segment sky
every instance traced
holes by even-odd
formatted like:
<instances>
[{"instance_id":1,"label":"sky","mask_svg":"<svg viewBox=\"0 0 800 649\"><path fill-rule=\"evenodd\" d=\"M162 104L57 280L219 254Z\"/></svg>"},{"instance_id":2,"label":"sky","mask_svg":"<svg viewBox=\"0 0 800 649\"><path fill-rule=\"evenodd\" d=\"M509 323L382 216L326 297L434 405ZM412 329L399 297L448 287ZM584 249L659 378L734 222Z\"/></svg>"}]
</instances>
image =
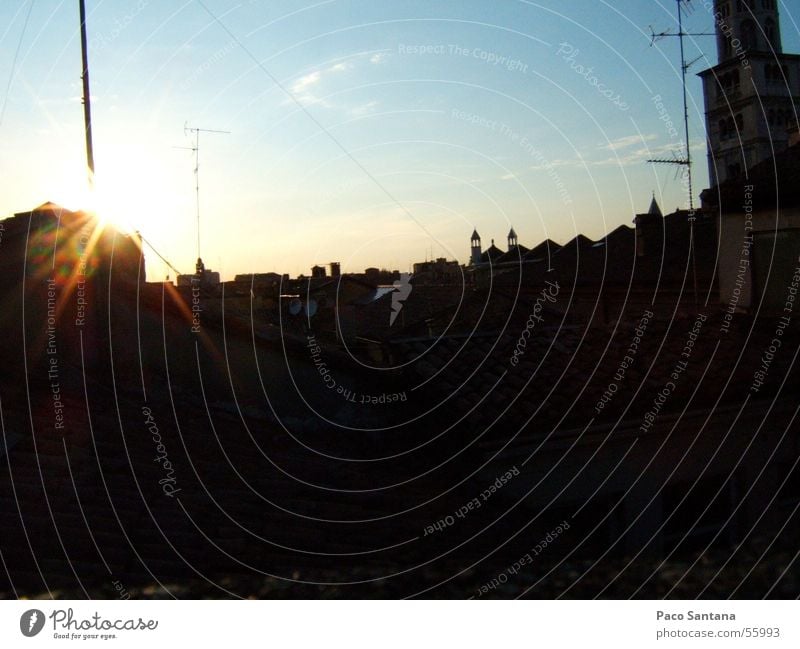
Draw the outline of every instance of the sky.
<instances>
[{"instance_id":1,"label":"sky","mask_svg":"<svg viewBox=\"0 0 800 649\"><path fill-rule=\"evenodd\" d=\"M96 173L96 198L86 197L78 0L2 0L0 14L0 219L51 200L73 209L91 205L124 230L137 230L182 272L193 272L197 241L193 135L186 126L229 132L200 134L200 237L202 259L225 279L248 272L309 273L311 265L339 261L345 273L371 266L403 270L432 256L469 261L469 238L476 227L487 247L493 238L502 249L511 226L528 248L547 238L563 243L580 233L596 240L648 208L653 192L666 213L689 202L677 165L648 165L647 159L683 157L682 103L678 38L668 37L652 43L651 32L677 31L675 0L241 0L86 0ZM715 38L699 36L688 38L690 143L694 160L695 201L708 182L701 86L695 74L717 63ZM800 52L800 10L779 1L784 52ZM689 32L713 32L714 22L703 0L695 0L684 24ZM146 248L148 279L161 279L172 271ZM666 127L666 117L678 124L678 133Z\"/></svg>"}]
</instances>

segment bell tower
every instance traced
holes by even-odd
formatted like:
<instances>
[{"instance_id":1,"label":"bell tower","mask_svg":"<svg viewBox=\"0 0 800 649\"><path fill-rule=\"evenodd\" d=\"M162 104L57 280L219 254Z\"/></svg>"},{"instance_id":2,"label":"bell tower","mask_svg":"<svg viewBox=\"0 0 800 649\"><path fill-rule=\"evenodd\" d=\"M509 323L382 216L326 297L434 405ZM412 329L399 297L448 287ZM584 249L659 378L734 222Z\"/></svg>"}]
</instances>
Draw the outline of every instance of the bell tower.
<instances>
[{"instance_id":1,"label":"bell tower","mask_svg":"<svg viewBox=\"0 0 800 649\"><path fill-rule=\"evenodd\" d=\"M507 240L508 240L508 250L512 250L518 246L518 239L517 235L512 227L509 232Z\"/></svg>"},{"instance_id":2,"label":"bell tower","mask_svg":"<svg viewBox=\"0 0 800 649\"><path fill-rule=\"evenodd\" d=\"M472 234L471 239L471 252L470 259L473 266L481 264L481 257L482 253L481 246L481 240L480 236L475 228Z\"/></svg>"},{"instance_id":3,"label":"bell tower","mask_svg":"<svg viewBox=\"0 0 800 649\"><path fill-rule=\"evenodd\" d=\"M710 185L714 187L732 178L743 176L746 170L789 146L789 129L796 123L796 112L800 102L800 55L783 53L777 0L714 0L714 16L718 57L718 65L701 73L705 103Z\"/></svg>"},{"instance_id":4,"label":"bell tower","mask_svg":"<svg viewBox=\"0 0 800 649\"><path fill-rule=\"evenodd\" d=\"M778 13L776 0L716 0L715 5L715 13L718 59L719 63L739 57L742 52L755 51L764 51L769 53L782 54L782 48Z\"/></svg>"}]
</instances>

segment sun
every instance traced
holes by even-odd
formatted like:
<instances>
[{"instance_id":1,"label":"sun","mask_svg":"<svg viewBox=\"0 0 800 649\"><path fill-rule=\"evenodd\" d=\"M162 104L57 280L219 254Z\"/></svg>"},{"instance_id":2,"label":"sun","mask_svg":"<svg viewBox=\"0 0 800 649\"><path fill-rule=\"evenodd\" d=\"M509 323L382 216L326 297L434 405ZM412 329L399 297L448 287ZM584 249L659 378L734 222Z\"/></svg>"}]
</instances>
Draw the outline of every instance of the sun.
<instances>
[{"instance_id":1,"label":"sun","mask_svg":"<svg viewBox=\"0 0 800 649\"><path fill-rule=\"evenodd\" d=\"M177 153L164 144L166 137L144 136L138 142L129 130L118 126L97 140L94 156L96 171L91 191L84 157L76 155L74 146L65 151L63 156L54 156L46 181L37 193L45 197L39 201L49 200L73 211L85 211L95 216L102 228L112 227L123 234L140 233L148 248L147 265L153 276L173 275L175 266L182 270L193 268L196 257L196 199L194 178L192 174L194 159Z\"/></svg>"},{"instance_id":2,"label":"sun","mask_svg":"<svg viewBox=\"0 0 800 649\"><path fill-rule=\"evenodd\" d=\"M123 231L163 229L173 222L176 208L186 202L187 196L178 194L174 183L170 182L173 170L165 168L162 161L151 157L141 150L128 148L107 157L97 169L95 178L94 201L95 212L101 220L111 224Z\"/></svg>"},{"instance_id":3,"label":"sun","mask_svg":"<svg viewBox=\"0 0 800 649\"><path fill-rule=\"evenodd\" d=\"M94 214L104 226L112 226L124 233L140 231L146 235L158 235L169 238L170 230L176 227L176 215L186 212L192 197L181 178L175 178L179 170L167 167L164 161L155 158L142 149L128 146L101 150L96 156L97 166L91 189L88 171L79 180L73 173L58 193L61 205L72 210L78 209Z\"/></svg>"}]
</instances>

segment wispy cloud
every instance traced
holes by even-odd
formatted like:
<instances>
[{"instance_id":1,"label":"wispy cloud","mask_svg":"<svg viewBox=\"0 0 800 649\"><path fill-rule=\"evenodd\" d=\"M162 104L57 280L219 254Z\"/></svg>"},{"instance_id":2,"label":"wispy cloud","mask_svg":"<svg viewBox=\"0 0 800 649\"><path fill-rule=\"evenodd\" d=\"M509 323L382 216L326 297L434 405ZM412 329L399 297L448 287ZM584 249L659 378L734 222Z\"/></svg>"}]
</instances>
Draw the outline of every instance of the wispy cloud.
<instances>
[{"instance_id":1,"label":"wispy cloud","mask_svg":"<svg viewBox=\"0 0 800 649\"><path fill-rule=\"evenodd\" d=\"M680 152L673 143L666 144L654 147L643 146L633 150L628 151L622 155L616 154L607 158L599 160L595 160L590 163L591 166L630 166L644 163L653 158L669 158L674 157L677 159L681 157Z\"/></svg>"},{"instance_id":2,"label":"wispy cloud","mask_svg":"<svg viewBox=\"0 0 800 649\"><path fill-rule=\"evenodd\" d=\"M373 52L362 52L348 56L346 60L338 60L328 61L324 67L305 73L293 82L288 88L296 100L304 104L315 104L329 108L334 106L327 101L319 98L315 90L326 81L330 76L343 74L355 69L359 63L367 60L374 65L380 64L388 55L383 51ZM362 115L371 111L379 102L372 101L346 110L354 115ZM283 103L292 103L288 99Z\"/></svg>"},{"instance_id":3,"label":"wispy cloud","mask_svg":"<svg viewBox=\"0 0 800 649\"><path fill-rule=\"evenodd\" d=\"M642 144L647 141L651 141L657 139L657 135L653 134L643 135L636 134L618 138L600 146L601 149L615 151Z\"/></svg>"},{"instance_id":4,"label":"wispy cloud","mask_svg":"<svg viewBox=\"0 0 800 649\"><path fill-rule=\"evenodd\" d=\"M352 68L352 63L345 61L340 61L321 69L315 70L303 75L290 85L290 91L295 98L302 103L307 104L313 103L322 105L326 107L330 107L329 103L321 99L315 94L313 89L318 86L324 79L333 74L340 74Z\"/></svg>"},{"instance_id":5,"label":"wispy cloud","mask_svg":"<svg viewBox=\"0 0 800 649\"><path fill-rule=\"evenodd\" d=\"M545 170L561 167L580 167L584 166L584 160L577 158L572 159L557 159L540 163L530 167L530 170L536 171Z\"/></svg>"},{"instance_id":6,"label":"wispy cloud","mask_svg":"<svg viewBox=\"0 0 800 649\"><path fill-rule=\"evenodd\" d=\"M319 104L327 107L329 105L326 101L321 99L314 93L314 89L319 85L323 77L324 71L317 70L304 75L298 79L290 86L290 90L295 99L303 104ZM291 103L289 99L284 103Z\"/></svg>"},{"instance_id":7,"label":"wispy cloud","mask_svg":"<svg viewBox=\"0 0 800 649\"><path fill-rule=\"evenodd\" d=\"M317 85L321 79L322 75L321 71L315 71L301 77L291 85L291 92L296 95L300 95L306 92L308 88Z\"/></svg>"},{"instance_id":8,"label":"wispy cloud","mask_svg":"<svg viewBox=\"0 0 800 649\"><path fill-rule=\"evenodd\" d=\"M379 104L379 101L373 100L361 105L355 107L350 109L349 112L354 116L358 117L366 115L372 113Z\"/></svg>"},{"instance_id":9,"label":"wispy cloud","mask_svg":"<svg viewBox=\"0 0 800 649\"><path fill-rule=\"evenodd\" d=\"M606 157L584 156L578 156L574 158L560 158L539 162L516 173L511 173L500 176L500 180L509 180L522 177L529 172L551 172L555 169L560 168L582 169L596 167L627 167L646 163L650 159L658 158L667 159L681 159L685 154L677 143L668 143L656 146L642 145L643 141L657 139L656 135L638 136L620 138L609 143L596 147L600 151L609 151L613 154ZM692 149L702 150L705 146L703 141L692 142ZM637 143L638 147L632 148Z\"/></svg>"},{"instance_id":10,"label":"wispy cloud","mask_svg":"<svg viewBox=\"0 0 800 649\"><path fill-rule=\"evenodd\" d=\"M654 133L644 136L636 135L619 138L607 144L598 146L598 150L611 151L614 155L601 159L594 160L588 163L591 166L629 166L644 163L651 159L679 160L686 157L682 142L670 142L655 146L650 146L645 143L659 138ZM706 147L706 140L696 139L691 142L691 150L696 151L704 151ZM616 153L623 150L622 154Z\"/></svg>"},{"instance_id":11,"label":"wispy cloud","mask_svg":"<svg viewBox=\"0 0 800 649\"><path fill-rule=\"evenodd\" d=\"M552 171L553 169L566 167L575 168L582 168L586 163L580 158L574 158L572 159L556 159L551 161L547 161L528 166L517 173L513 172L500 176L500 180L510 180L520 178L529 172Z\"/></svg>"}]
</instances>

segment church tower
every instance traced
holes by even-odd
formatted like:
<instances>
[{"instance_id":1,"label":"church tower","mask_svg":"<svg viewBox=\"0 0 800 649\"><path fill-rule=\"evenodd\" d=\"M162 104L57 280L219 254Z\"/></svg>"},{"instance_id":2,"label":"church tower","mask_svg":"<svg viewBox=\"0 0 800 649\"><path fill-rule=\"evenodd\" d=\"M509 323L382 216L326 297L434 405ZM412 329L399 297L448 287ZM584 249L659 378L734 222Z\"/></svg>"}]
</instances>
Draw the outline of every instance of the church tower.
<instances>
[{"instance_id":1,"label":"church tower","mask_svg":"<svg viewBox=\"0 0 800 649\"><path fill-rule=\"evenodd\" d=\"M714 0L714 16L717 39L718 65L701 73L705 103L710 185L714 187L730 179L743 175L746 170L788 147L790 126L796 123L796 112L800 105L800 55L783 54L777 0Z\"/></svg>"},{"instance_id":2,"label":"church tower","mask_svg":"<svg viewBox=\"0 0 800 649\"><path fill-rule=\"evenodd\" d=\"M480 236L475 228L472 234L471 239L471 265L475 266L481 264L481 257L482 253L481 246L481 240Z\"/></svg>"},{"instance_id":3,"label":"church tower","mask_svg":"<svg viewBox=\"0 0 800 649\"><path fill-rule=\"evenodd\" d=\"M512 227L509 232L507 240L508 242L508 250L515 249L518 245L518 239L517 235Z\"/></svg>"}]
</instances>

